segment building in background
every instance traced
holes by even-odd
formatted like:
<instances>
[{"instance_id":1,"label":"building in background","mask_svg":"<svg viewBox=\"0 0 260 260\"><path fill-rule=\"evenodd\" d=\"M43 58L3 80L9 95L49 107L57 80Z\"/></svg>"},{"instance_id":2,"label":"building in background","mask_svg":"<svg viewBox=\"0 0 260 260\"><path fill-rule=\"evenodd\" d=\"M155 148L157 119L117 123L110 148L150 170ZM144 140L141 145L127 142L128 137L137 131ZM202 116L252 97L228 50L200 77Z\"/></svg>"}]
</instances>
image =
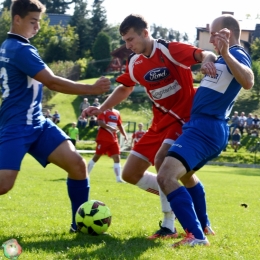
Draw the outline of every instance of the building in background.
<instances>
[{"instance_id":1,"label":"building in background","mask_svg":"<svg viewBox=\"0 0 260 260\"><path fill-rule=\"evenodd\" d=\"M246 19L244 20L240 20L241 30L241 44L250 54L250 46L253 41L257 38L260 38L260 20L257 24L256 20ZM197 35L196 39L198 44L198 47L203 49L205 50L214 51L214 49L213 45L209 43L210 34L209 31L209 24L206 24L206 27L196 27L197 31ZM228 14L235 15L234 12L222 11L222 14Z\"/></svg>"}]
</instances>

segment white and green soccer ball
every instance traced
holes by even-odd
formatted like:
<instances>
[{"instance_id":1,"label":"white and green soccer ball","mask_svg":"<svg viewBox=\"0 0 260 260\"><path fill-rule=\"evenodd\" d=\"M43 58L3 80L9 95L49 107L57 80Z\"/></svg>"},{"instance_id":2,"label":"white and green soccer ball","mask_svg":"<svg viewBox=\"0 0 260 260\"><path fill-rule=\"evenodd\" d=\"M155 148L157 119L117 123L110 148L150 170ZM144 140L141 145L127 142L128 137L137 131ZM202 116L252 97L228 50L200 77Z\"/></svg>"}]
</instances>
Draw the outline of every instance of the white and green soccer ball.
<instances>
[{"instance_id":1,"label":"white and green soccer ball","mask_svg":"<svg viewBox=\"0 0 260 260\"><path fill-rule=\"evenodd\" d=\"M112 216L110 210L106 205L106 204L100 201L96 200L89 200L81 205L78 209L75 217L77 226L77 230L83 233L93 235L98 235L103 233L107 231L111 223Z\"/></svg>"}]
</instances>

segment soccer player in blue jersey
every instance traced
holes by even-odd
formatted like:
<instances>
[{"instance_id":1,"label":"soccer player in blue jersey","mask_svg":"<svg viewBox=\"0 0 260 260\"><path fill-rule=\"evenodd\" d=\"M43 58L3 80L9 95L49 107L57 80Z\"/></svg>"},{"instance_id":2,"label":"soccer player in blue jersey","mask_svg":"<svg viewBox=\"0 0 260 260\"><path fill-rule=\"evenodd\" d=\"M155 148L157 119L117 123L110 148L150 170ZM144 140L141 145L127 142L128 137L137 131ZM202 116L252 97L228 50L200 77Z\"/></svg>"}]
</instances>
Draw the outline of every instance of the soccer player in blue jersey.
<instances>
[{"instance_id":1,"label":"soccer player in blue jersey","mask_svg":"<svg viewBox=\"0 0 260 260\"><path fill-rule=\"evenodd\" d=\"M108 91L110 87L110 83L109 79L102 77L92 85L81 84L56 76L41 59L35 47L30 44L29 39L38 33L40 26L41 14L45 11L45 7L37 0L13 0L11 7L11 15L12 21L11 28L6 40L2 43L0 51L0 80L2 92L2 103L0 109L0 195L7 193L13 186L19 172L22 160L26 153L31 154L44 168L49 163L53 163L66 171L68 175L67 181L68 193L70 199L72 208L72 223L70 231L75 231L76 227L74 216L78 207L84 202L88 200L89 189L89 185L86 162L77 152L69 137L50 120L43 117L41 101L42 97L42 86L44 85L52 90L68 94L84 95L89 94L97 95Z\"/></svg>"},{"instance_id":2,"label":"soccer player in blue jersey","mask_svg":"<svg viewBox=\"0 0 260 260\"><path fill-rule=\"evenodd\" d=\"M229 130L227 123L229 114L242 87L245 89L251 89L254 83L254 75L251 69L251 60L248 54L240 44L240 36L241 32L239 22L231 15L222 15L214 20L210 27L210 41L214 46L219 55L220 55L215 63L217 73L216 77L212 77L205 75L195 95L193 103L190 121L183 126L183 133L170 148L166 157L159 171L157 178L159 184L162 190L166 195L172 209L183 228L186 232L186 237L182 240L174 244L173 247L177 247L181 245L187 245L191 246L200 245L209 245L209 242L205 236L199 219L206 213L203 202L196 200L196 195L200 195L195 192L192 197L183 186L180 185L179 180L184 178L187 179L191 178L193 173L204 165L209 160L218 156L224 147L225 148L228 140Z\"/></svg>"}]
</instances>

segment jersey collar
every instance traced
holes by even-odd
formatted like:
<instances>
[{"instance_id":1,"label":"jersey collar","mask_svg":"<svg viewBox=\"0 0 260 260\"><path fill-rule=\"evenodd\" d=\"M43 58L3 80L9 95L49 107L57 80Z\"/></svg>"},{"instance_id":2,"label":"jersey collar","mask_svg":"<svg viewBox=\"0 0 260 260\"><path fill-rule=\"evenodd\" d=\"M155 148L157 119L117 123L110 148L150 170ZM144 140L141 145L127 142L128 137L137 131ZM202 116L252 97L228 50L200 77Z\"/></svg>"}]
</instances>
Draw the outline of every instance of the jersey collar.
<instances>
[{"instance_id":1,"label":"jersey collar","mask_svg":"<svg viewBox=\"0 0 260 260\"><path fill-rule=\"evenodd\" d=\"M20 35L8 32L8 38L10 39L11 38L16 39L23 42L28 43L30 43L30 41L22 36Z\"/></svg>"}]
</instances>

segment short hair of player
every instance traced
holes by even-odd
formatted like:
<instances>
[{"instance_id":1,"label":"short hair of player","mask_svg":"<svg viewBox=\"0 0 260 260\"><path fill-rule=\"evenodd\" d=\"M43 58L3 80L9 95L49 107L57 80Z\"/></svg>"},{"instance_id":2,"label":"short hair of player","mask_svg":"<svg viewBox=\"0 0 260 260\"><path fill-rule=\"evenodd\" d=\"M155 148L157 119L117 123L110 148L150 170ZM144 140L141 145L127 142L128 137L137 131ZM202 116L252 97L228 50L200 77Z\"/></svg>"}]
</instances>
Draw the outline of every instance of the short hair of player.
<instances>
[{"instance_id":1,"label":"short hair of player","mask_svg":"<svg viewBox=\"0 0 260 260\"><path fill-rule=\"evenodd\" d=\"M29 12L37 12L44 13L46 9L46 8L40 1L36 0L12 0L11 8L10 6L12 20L13 20L15 15L19 15L22 19L23 18L27 16Z\"/></svg>"},{"instance_id":2,"label":"short hair of player","mask_svg":"<svg viewBox=\"0 0 260 260\"><path fill-rule=\"evenodd\" d=\"M222 28L226 28L230 30L234 33L235 38L238 39L240 38L240 35L241 31L239 21L236 19L235 19L233 15L225 14L224 16L223 14L222 24Z\"/></svg>"},{"instance_id":3,"label":"short hair of player","mask_svg":"<svg viewBox=\"0 0 260 260\"><path fill-rule=\"evenodd\" d=\"M124 19L119 28L120 35L123 36L132 28L134 29L134 31L140 35L141 33L144 29L148 29L148 23L142 15L136 14L131 14Z\"/></svg>"}]
</instances>

